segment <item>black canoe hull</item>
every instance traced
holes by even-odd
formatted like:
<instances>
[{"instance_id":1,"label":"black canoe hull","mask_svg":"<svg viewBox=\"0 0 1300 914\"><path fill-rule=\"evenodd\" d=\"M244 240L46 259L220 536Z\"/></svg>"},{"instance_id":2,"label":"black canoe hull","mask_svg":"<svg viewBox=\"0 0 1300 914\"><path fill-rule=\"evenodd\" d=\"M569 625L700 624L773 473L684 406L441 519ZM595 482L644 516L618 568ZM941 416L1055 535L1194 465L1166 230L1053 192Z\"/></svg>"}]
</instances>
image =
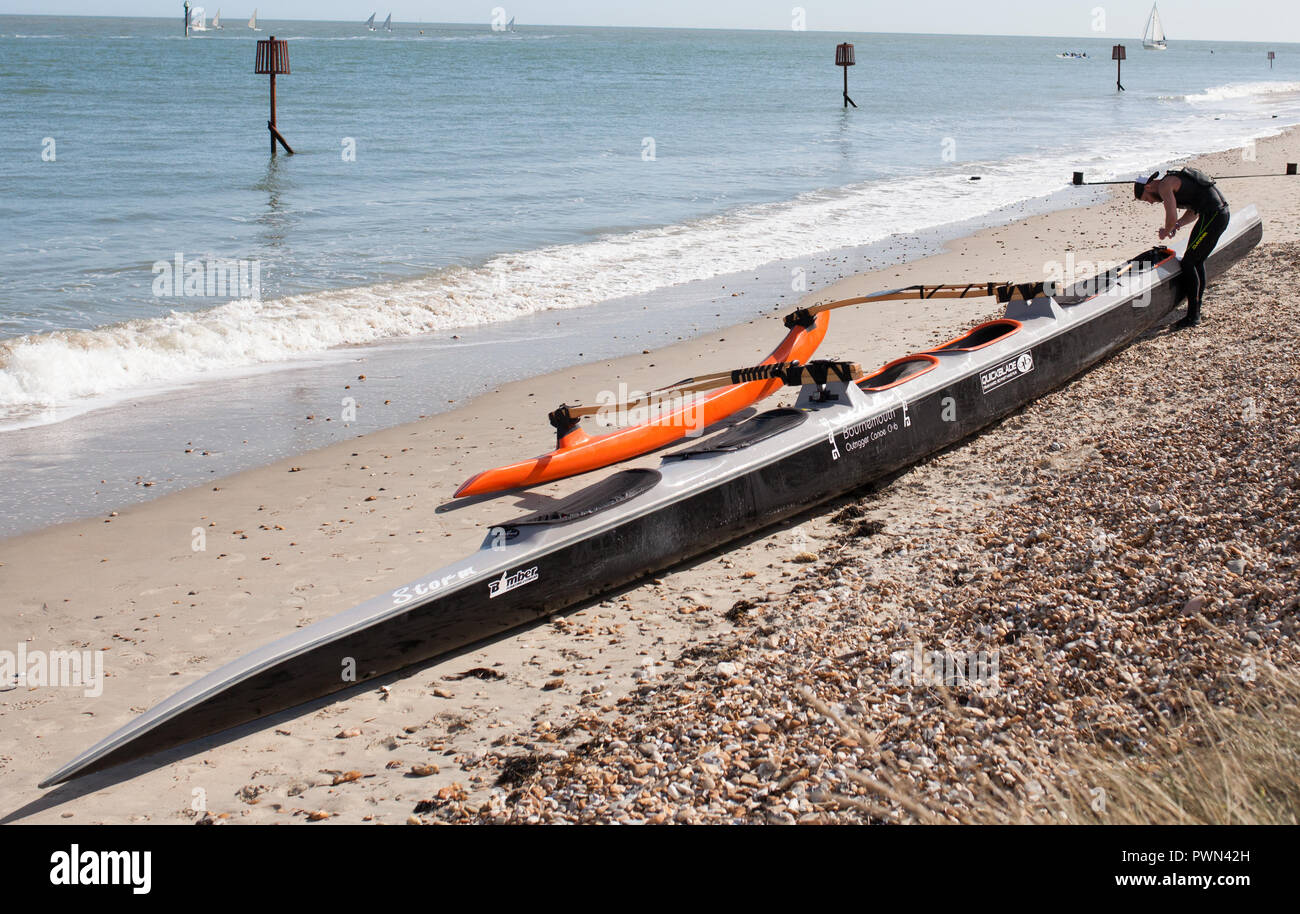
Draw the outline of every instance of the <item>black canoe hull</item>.
<instances>
[{"instance_id":1,"label":"black canoe hull","mask_svg":"<svg viewBox=\"0 0 1300 914\"><path fill-rule=\"evenodd\" d=\"M527 572L536 583L496 592L485 586L465 587L419 601L364 628L340 632L178 704L164 716L98 745L50 777L46 784L108 768L303 704L365 681L443 656L549 615L787 519L824 502L881 479L996 422L1066 382L1111 353L1120 350L1167 316L1180 300L1177 278L1169 277L1154 287L1146 307L1119 306L1015 353L1013 360L1027 356L1032 369L1018 372L1014 381L989 389L979 370L903 405L866 429L816 438L795 451L726 480L685 493L659 507L527 558ZM1258 221L1229 239L1207 260L1207 272L1214 277L1258 244L1263 230Z\"/></svg>"}]
</instances>

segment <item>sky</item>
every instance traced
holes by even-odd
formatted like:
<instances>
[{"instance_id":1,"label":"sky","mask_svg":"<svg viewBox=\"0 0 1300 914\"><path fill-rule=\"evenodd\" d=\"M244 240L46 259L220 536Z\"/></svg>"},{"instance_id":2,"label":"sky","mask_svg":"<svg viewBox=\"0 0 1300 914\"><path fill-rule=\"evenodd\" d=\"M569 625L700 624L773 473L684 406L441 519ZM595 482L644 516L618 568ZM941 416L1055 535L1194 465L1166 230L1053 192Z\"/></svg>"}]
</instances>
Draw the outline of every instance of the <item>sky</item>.
<instances>
[{"instance_id":1,"label":"sky","mask_svg":"<svg viewBox=\"0 0 1300 914\"><path fill-rule=\"evenodd\" d=\"M261 20L310 19L362 21L373 11L381 17L392 11L394 22L489 23L497 6L516 17L519 25L566 25L754 29L790 29L795 7L802 8L807 29L834 32L906 32L1132 38L1141 36L1150 7L1146 0L935 0L901 3L896 0L481 0L226 0L190 0L212 13L220 6L229 21L248 15L256 5ZM1160 11L1170 40L1231 40L1300 43L1300 4L1293 0L1164 0ZM183 0L0 0L0 14L135 16L178 16Z\"/></svg>"}]
</instances>

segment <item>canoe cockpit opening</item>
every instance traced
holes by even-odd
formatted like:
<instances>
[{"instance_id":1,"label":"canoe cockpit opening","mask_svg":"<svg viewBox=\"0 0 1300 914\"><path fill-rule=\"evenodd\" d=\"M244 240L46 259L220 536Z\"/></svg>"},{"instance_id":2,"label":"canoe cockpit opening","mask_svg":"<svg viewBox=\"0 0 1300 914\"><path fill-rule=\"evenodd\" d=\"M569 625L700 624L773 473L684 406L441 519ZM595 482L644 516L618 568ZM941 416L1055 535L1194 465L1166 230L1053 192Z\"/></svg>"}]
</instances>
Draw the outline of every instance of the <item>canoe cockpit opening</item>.
<instances>
[{"instance_id":1,"label":"canoe cockpit opening","mask_svg":"<svg viewBox=\"0 0 1300 914\"><path fill-rule=\"evenodd\" d=\"M1176 255L1168 247L1156 246L1125 263L1100 272L1095 275L1079 281L1053 296L1057 304L1064 306L1078 305L1115 290L1122 280L1131 281L1152 270Z\"/></svg>"},{"instance_id":2,"label":"canoe cockpit opening","mask_svg":"<svg viewBox=\"0 0 1300 914\"><path fill-rule=\"evenodd\" d=\"M867 391L880 391L888 389L924 374L939 365L939 359L933 355L923 354L915 354L900 358L888 363L876 372L858 382L860 389Z\"/></svg>"},{"instance_id":3,"label":"canoe cockpit opening","mask_svg":"<svg viewBox=\"0 0 1300 914\"><path fill-rule=\"evenodd\" d=\"M962 335L940 346L927 350L928 353L952 353L971 352L992 344L1020 330L1022 326L1020 321L1008 318L1001 318L981 324Z\"/></svg>"},{"instance_id":4,"label":"canoe cockpit opening","mask_svg":"<svg viewBox=\"0 0 1300 914\"><path fill-rule=\"evenodd\" d=\"M563 524L599 513L631 499L647 491L660 481L661 475L658 470L637 468L621 471L603 480L559 500L545 510L499 525L507 530L522 526L543 526Z\"/></svg>"}]
</instances>

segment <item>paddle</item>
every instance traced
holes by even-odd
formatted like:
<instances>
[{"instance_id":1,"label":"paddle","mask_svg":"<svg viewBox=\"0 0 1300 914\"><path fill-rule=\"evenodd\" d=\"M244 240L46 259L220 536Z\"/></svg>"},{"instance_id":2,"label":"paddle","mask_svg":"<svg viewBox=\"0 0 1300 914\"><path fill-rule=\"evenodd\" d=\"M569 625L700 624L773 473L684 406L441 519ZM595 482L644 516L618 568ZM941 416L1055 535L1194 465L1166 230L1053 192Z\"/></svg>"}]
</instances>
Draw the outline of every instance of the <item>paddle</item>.
<instances>
[{"instance_id":1,"label":"paddle","mask_svg":"<svg viewBox=\"0 0 1300 914\"><path fill-rule=\"evenodd\" d=\"M1228 179L1249 178L1259 178L1293 176L1297 175L1297 163L1287 163L1285 173L1271 173L1227 175L1213 177L1212 180L1216 181ZM1133 180L1084 181L1084 172L1075 171L1073 175L1072 186L1087 186L1117 184L1134 184Z\"/></svg>"},{"instance_id":2,"label":"paddle","mask_svg":"<svg viewBox=\"0 0 1300 914\"><path fill-rule=\"evenodd\" d=\"M612 410L625 411L682 396L759 380L778 379L786 386L802 386L806 384L824 385L833 381L846 382L863 378L864 372L858 363L817 360L805 365L795 362L782 362L717 372L686 379L673 385L648 392L636 398L622 403L585 406L563 404L549 415L550 423L557 428L571 429L581 418Z\"/></svg>"},{"instance_id":3,"label":"paddle","mask_svg":"<svg viewBox=\"0 0 1300 914\"><path fill-rule=\"evenodd\" d=\"M843 307L867 303L895 300L955 299L973 297L997 297L999 301L1004 303L1015 298L1030 299L1043 293L1043 283L1026 283L1020 284L1003 281L928 285L916 285L874 293L868 295L823 303L796 310L784 318L785 326L808 325L817 314Z\"/></svg>"}]
</instances>

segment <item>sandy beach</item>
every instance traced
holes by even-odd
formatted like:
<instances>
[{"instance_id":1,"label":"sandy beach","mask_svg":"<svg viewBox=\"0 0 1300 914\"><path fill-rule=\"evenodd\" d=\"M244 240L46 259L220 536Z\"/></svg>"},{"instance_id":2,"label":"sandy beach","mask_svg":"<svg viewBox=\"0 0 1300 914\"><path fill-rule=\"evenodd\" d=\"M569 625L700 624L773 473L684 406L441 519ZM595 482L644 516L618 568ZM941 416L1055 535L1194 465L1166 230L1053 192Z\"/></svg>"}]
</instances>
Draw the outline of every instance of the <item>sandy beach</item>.
<instances>
[{"instance_id":1,"label":"sandy beach","mask_svg":"<svg viewBox=\"0 0 1300 914\"><path fill-rule=\"evenodd\" d=\"M42 792L36 783L77 753L200 675L290 630L337 613L476 549L486 526L536 509L597 479L594 475L439 511L472 472L553 447L547 409L624 383L639 390L702 371L757 363L784 334L778 317L763 318L662 349L510 384L439 416L359 437L112 513L0 541L0 649L102 651L106 678L98 698L76 688L0 686L0 813L8 823L551 821L925 821L923 815L849 777L887 759L956 822L978 770L1016 789L1034 790L992 741L1031 756L1035 743L1086 744L1103 728L1131 740L1153 724L1139 698L1212 682L1218 670L1238 667L1242 645L1278 666L1294 659L1296 443L1287 404L1294 404L1300 185L1283 180L1224 184L1233 207L1256 203L1265 221L1264 245L1207 294L1203 327L1183 334L1157 333L961 447L932 458L872 495L821 507L786 525L469 652L199 743ZM875 273L847 276L802 304L915 283L1043 279L1050 263L1112 264L1155 244L1159 215L1121 187L1107 203L1030 217L950 243L945 252ZM982 708L989 732L972 739L933 695L887 695L889 656L908 644L987 646L1010 633L1000 668L1011 688ZM821 354L874 366L951 337L997 310L991 301L902 302L836 312ZM1259 141L1254 162L1231 150L1195 161L1210 174L1276 170L1300 157L1300 133ZM1108 668L1067 683L1057 675L1090 638L1147 646L1122 675ZM1071 592L1082 601L1060 619L1036 610L1044 594ZM1210 467L1241 500L1217 504L1200 481ZM1143 498L1164 499L1152 513L1179 519L1168 530L1133 513ZM869 747L833 722L839 714L878 738ZM1250 511L1291 512L1271 526ZM1236 422L1241 398L1252 400L1250 421ZM1096 541L1104 545L1091 565L1080 559Z\"/></svg>"}]
</instances>

